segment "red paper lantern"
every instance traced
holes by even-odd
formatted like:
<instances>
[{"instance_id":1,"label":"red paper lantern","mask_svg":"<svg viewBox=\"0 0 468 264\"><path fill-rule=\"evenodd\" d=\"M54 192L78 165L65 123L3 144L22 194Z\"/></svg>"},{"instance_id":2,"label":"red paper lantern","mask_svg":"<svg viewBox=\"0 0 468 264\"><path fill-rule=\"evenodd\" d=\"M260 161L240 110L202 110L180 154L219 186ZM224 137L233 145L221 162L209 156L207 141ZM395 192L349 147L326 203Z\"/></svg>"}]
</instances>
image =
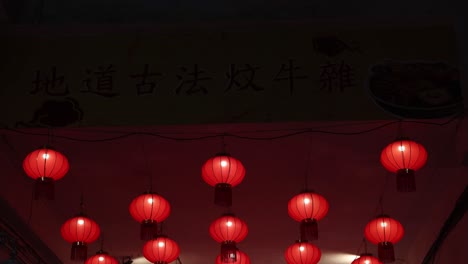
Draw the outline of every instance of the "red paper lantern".
<instances>
[{"instance_id":1,"label":"red paper lantern","mask_svg":"<svg viewBox=\"0 0 468 264\"><path fill-rule=\"evenodd\" d=\"M364 234L367 240L374 244L378 245L378 254L379 260L385 263L395 261L394 249L393 245L401 240L404 234L404 229L400 222L385 215L383 215L376 218L371 221L366 225Z\"/></svg>"},{"instance_id":2,"label":"red paper lantern","mask_svg":"<svg viewBox=\"0 0 468 264\"><path fill-rule=\"evenodd\" d=\"M232 188L240 184L245 176L245 169L242 163L228 154L219 154L206 161L202 168L202 177L204 181L215 188L215 197L214 201L216 205L223 206L232 206Z\"/></svg>"},{"instance_id":3,"label":"red paper lantern","mask_svg":"<svg viewBox=\"0 0 468 264\"><path fill-rule=\"evenodd\" d=\"M45 198L49 200L54 200L54 182L64 177L69 169L69 163L67 158L59 152L48 148L40 148L27 155L23 162L23 168L26 174L33 179L36 180L35 187L34 196L37 201L40 198Z\"/></svg>"},{"instance_id":4,"label":"red paper lantern","mask_svg":"<svg viewBox=\"0 0 468 264\"><path fill-rule=\"evenodd\" d=\"M156 264L167 264L177 259L180 253L180 249L177 243L171 239L161 236L149 241L144 245L143 250L143 254L146 259L150 262Z\"/></svg>"},{"instance_id":5,"label":"red paper lantern","mask_svg":"<svg viewBox=\"0 0 468 264\"><path fill-rule=\"evenodd\" d=\"M382 264L382 262L377 258L372 256L372 254L361 254L359 258L355 259L351 264Z\"/></svg>"},{"instance_id":6,"label":"red paper lantern","mask_svg":"<svg viewBox=\"0 0 468 264\"><path fill-rule=\"evenodd\" d=\"M301 241L316 240L318 239L318 226L317 221L318 221L325 217L328 212L329 208L329 204L326 199L322 196L316 193L312 192L304 192L295 196L289 201L288 206L288 213L290 217L297 221L301 223L300 228L301 237Z\"/></svg>"},{"instance_id":7,"label":"red paper lantern","mask_svg":"<svg viewBox=\"0 0 468 264\"><path fill-rule=\"evenodd\" d=\"M397 173L397 189L401 192L411 192L416 190L415 179L415 172L424 166L427 160L428 155L426 149L420 144L414 141L402 139L394 142L385 147L382 152L380 157L381 163L389 172Z\"/></svg>"},{"instance_id":8,"label":"red paper lantern","mask_svg":"<svg viewBox=\"0 0 468 264\"><path fill-rule=\"evenodd\" d=\"M211 236L216 242L221 243L221 259L225 262L232 263L232 261L236 261L236 259L233 260L232 256L236 257L236 250L237 252L236 244L244 240L248 233L248 229L247 225L244 221L239 218L235 217L234 215L226 214L212 222L210 226L209 231Z\"/></svg>"},{"instance_id":9,"label":"red paper lantern","mask_svg":"<svg viewBox=\"0 0 468 264\"><path fill-rule=\"evenodd\" d=\"M144 193L133 200L129 206L129 210L132 217L141 224L140 237L143 240L149 240L154 238L157 233L157 224L165 220L169 215L171 210L169 202L161 196L153 193Z\"/></svg>"},{"instance_id":10,"label":"red paper lantern","mask_svg":"<svg viewBox=\"0 0 468 264\"><path fill-rule=\"evenodd\" d=\"M319 248L312 244L308 242L302 242L298 241L289 247L288 247L285 253L285 259L288 264L316 264L320 261L321 257L321 252Z\"/></svg>"},{"instance_id":11,"label":"red paper lantern","mask_svg":"<svg viewBox=\"0 0 468 264\"><path fill-rule=\"evenodd\" d=\"M97 223L91 219L86 217L82 215L80 215L66 221L61 228L61 235L67 242L72 243L71 258L73 260L78 260L85 261L87 258L87 245L95 241L99 238L100 233L100 229Z\"/></svg>"},{"instance_id":12,"label":"red paper lantern","mask_svg":"<svg viewBox=\"0 0 468 264\"><path fill-rule=\"evenodd\" d=\"M239 250L237 250L235 254L236 255L231 257L232 261L224 262L222 260L221 255L218 255L216 259L215 264L224 264L228 263L233 264L251 264L249 256L245 253Z\"/></svg>"},{"instance_id":13,"label":"red paper lantern","mask_svg":"<svg viewBox=\"0 0 468 264\"><path fill-rule=\"evenodd\" d=\"M114 258L107 253L101 250L102 251L97 252L96 255L93 256L86 260L85 264L119 264L119 261Z\"/></svg>"}]
</instances>

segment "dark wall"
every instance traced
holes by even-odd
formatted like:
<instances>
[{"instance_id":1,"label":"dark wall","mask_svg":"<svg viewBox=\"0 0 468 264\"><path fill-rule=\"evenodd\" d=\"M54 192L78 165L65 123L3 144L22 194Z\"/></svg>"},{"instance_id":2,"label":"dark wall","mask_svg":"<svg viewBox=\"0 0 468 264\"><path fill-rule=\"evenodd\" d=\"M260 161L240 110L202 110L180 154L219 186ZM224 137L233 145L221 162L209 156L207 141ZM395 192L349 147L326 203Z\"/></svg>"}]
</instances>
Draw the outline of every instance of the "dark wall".
<instances>
[{"instance_id":1,"label":"dark wall","mask_svg":"<svg viewBox=\"0 0 468 264\"><path fill-rule=\"evenodd\" d=\"M463 11L463 1L423 0L406 1L402 0L388 1L372 1L368 0L360 1L331 0L325 1L299 0L228 0L224 1L210 0L72 0L65 1L58 0L2 0L13 23L33 23L39 21L45 23L127 23L200 21L250 19L254 20L275 19L289 19L327 17L359 17L364 16L371 17L392 16L390 17L427 16L439 15L450 16L461 15Z\"/></svg>"}]
</instances>

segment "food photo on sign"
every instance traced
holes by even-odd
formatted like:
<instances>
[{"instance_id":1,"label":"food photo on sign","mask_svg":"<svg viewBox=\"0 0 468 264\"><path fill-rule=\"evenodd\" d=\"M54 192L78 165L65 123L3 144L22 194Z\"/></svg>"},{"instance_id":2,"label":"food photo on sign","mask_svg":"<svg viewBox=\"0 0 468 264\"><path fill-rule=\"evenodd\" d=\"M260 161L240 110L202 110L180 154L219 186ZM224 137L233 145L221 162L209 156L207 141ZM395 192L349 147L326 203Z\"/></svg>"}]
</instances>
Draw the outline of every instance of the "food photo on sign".
<instances>
[{"instance_id":1,"label":"food photo on sign","mask_svg":"<svg viewBox=\"0 0 468 264\"><path fill-rule=\"evenodd\" d=\"M458 69L444 62L427 62L393 61L389 60L380 64L376 64L370 67L370 73L367 84L367 91L373 101L385 111L402 118L419 118L423 119L432 118L440 118L450 116L460 112L463 107L463 100L462 96Z\"/></svg>"}]
</instances>

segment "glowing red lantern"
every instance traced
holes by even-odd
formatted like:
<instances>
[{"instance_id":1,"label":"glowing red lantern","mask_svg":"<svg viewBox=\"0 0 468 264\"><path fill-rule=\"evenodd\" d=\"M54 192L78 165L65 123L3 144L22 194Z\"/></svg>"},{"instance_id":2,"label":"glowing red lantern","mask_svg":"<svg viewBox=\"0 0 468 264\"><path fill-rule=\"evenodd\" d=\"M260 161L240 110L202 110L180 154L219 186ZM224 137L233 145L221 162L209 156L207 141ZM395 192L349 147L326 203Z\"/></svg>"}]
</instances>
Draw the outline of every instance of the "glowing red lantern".
<instances>
[{"instance_id":1,"label":"glowing red lantern","mask_svg":"<svg viewBox=\"0 0 468 264\"><path fill-rule=\"evenodd\" d=\"M215 188L215 197L214 201L216 205L223 206L232 206L232 188L240 184L245 176L245 169L242 163L228 154L219 154L206 161L202 168L202 177L204 181Z\"/></svg>"},{"instance_id":2,"label":"glowing red lantern","mask_svg":"<svg viewBox=\"0 0 468 264\"><path fill-rule=\"evenodd\" d=\"M101 250L102 251L97 252L96 255L93 256L86 260L85 264L119 264L119 261L114 258L107 253Z\"/></svg>"},{"instance_id":3,"label":"glowing red lantern","mask_svg":"<svg viewBox=\"0 0 468 264\"><path fill-rule=\"evenodd\" d=\"M73 260L80 260L85 261L87 258L87 245L95 241L99 238L100 233L100 229L97 223L91 219L86 217L82 215L80 215L66 221L61 228L61 235L67 242L72 243L71 258Z\"/></svg>"},{"instance_id":4,"label":"glowing red lantern","mask_svg":"<svg viewBox=\"0 0 468 264\"><path fill-rule=\"evenodd\" d=\"M48 148L40 148L27 155L23 162L23 168L26 174L33 179L36 180L35 187L34 196L36 200L40 198L45 198L49 200L54 200L54 182L64 177L69 169L69 163L67 158L59 152Z\"/></svg>"},{"instance_id":5,"label":"glowing red lantern","mask_svg":"<svg viewBox=\"0 0 468 264\"><path fill-rule=\"evenodd\" d=\"M361 254L359 258L355 259L351 264L382 264L382 262L378 259L377 258L372 256L372 254Z\"/></svg>"},{"instance_id":6,"label":"glowing red lantern","mask_svg":"<svg viewBox=\"0 0 468 264\"><path fill-rule=\"evenodd\" d=\"M414 141L402 139L394 142L385 147L382 152L380 157L381 163L389 172L397 173L397 189L401 192L411 192L416 190L415 179L415 172L424 166L427 160L428 155L426 149L420 144Z\"/></svg>"},{"instance_id":7,"label":"glowing red lantern","mask_svg":"<svg viewBox=\"0 0 468 264\"><path fill-rule=\"evenodd\" d=\"M394 249L393 245L401 240L404 234L404 229L400 222L385 215L381 215L371 221L366 225L364 234L367 240L374 244L378 245L378 256L380 261L385 262L394 262L395 260Z\"/></svg>"},{"instance_id":8,"label":"glowing red lantern","mask_svg":"<svg viewBox=\"0 0 468 264\"><path fill-rule=\"evenodd\" d=\"M235 254L235 255L232 256L232 261L230 262L223 262L221 258L221 255L218 255L216 259L215 264L224 264L228 263L237 264L251 264L249 256L245 253L239 250L237 250Z\"/></svg>"},{"instance_id":9,"label":"glowing red lantern","mask_svg":"<svg viewBox=\"0 0 468 264\"><path fill-rule=\"evenodd\" d=\"M231 263L237 261L236 256L236 250L237 252L236 244L244 240L248 233L248 228L246 223L241 219L230 214L226 214L212 222L209 228L210 235L216 242L221 243L221 258L223 262Z\"/></svg>"},{"instance_id":10,"label":"glowing red lantern","mask_svg":"<svg viewBox=\"0 0 468 264\"><path fill-rule=\"evenodd\" d=\"M288 264L316 264L320 261L321 257L321 252L319 248L309 242L304 242L298 241L289 247L288 247L285 253L285 259Z\"/></svg>"},{"instance_id":11,"label":"glowing red lantern","mask_svg":"<svg viewBox=\"0 0 468 264\"><path fill-rule=\"evenodd\" d=\"M326 199L322 196L316 193L312 192L304 192L295 196L289 201L288 206L288 213L290 217L297 221L301 223L300 225L301 241L316 240L318 239L318 226L317 221L318 221L325 217L328 212L329 208L329 204Z\"/></svg>"},{"instance_id":12,"label":"glowing red lantern","mask_svg":"<svg viewBox=\"0 0 468 264\"><path fill-rule=\"evenodd\" d=\"M140 237L143 240L149 240L154 238L157 233L157 224L162 222L169 216L170 212L170 205L168 201L161 196L153 193L144 193L133 200L129 206L129 210L132 217L141 224Z\"/></svg>"},{"instance_id":13,"label":"glowing red lantern","mask_svg":"<svg viewBox=\"0 0 468 264\"><path fill-rule=\"evenodd\" d=\"M180 253L180 249L177 243L171 239L161 236L149 241L144 245L143 250L143 254L146 259L150 262L156 264L167 264L177 259Z\"/></svg>"}]
</instances>

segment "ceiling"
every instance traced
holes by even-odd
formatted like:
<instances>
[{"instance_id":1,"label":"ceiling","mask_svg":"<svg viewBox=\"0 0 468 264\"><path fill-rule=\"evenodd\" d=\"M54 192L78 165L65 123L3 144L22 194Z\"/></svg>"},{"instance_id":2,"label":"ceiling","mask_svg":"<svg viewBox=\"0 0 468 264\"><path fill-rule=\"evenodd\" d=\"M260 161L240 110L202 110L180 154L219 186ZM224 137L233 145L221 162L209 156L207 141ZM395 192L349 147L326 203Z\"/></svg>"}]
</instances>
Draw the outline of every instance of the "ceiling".
<instances>
[{"instance_id":1,"label":"ceiling","mask_svg":"<svg viewBox=\"0 0 468 264\"><path fill-rule=\"evenodd\" d=\"M354 2L339 0L320 1L300 0L238 0L234 1L196 0L173 0L169 1L137 0L71 0L67 1L47 0L1 0L8 11L12 23L74 24L115 23L147 23L225 20L250 19L254 20L263 19L290 19L342 17L399 17L430 16L443 16L464 15L461 1L423 0L404 1L398 0L377 3L369 0Z\"/></svg>"},{"instance_id":2,"label":"ceiling","mask_svg":"<svg viewBox=\"0 0 468 264\"><path fill-rule=\"evenodd\" d=\"M310 169L309 186L327 198L331 206L328 215L319 222L319 239L316 243L324 253L321 264L350 264L362 242L364 225L375 215L379 197L383 194L383 205L386 213L401 221L406 230L403 240L395 246L398 263L420 263L454 205L456 200L467 184L468 167L462 167L462 160L468 149L468 123L465 119L442 126L408 123L403 124L403 133L426 145L430 156L427 165L417 173L417 193L396 193L394 175L386 172L379 163L379 151L397 135L397 127L392 125L367 133L350 136L319 133L304 134L273 140L251 140L229 137L225 139L228 151L244 163L247 173L243 183L234 188L233 211L249 225L249 234L239 247L250 256L254 264L284 264L283 251L298 238L298 224L287 216L287 201L303 189L306 167ZM70 246L60 236L60 225L78 212L80 195L83 191L87 214L102 227L105 249L115 256L141 256L142 243L139 239L139 224L129 216L128 206L132 199L148 189L149 178L152 174L155 189L171 203L172 211L164 226L167 234L180 244L183 264L202 264L213 263L220 247L209 237L208 228L211 222L225 210L213 205L213 188L204 183L200 176L201 165L221 148L221 138L187 141L176 141L150 136L132 136L109 142L80 142L59 138L63 136L85 139L99 139L112 137L134 131L157 133L179 138L228 133L239 135L261 137L276 136L292 132L287 130L310 127L322 130L340 132L360 131L379 126L388 121L349 122L325 122L276 124L245 124L159 127L71 128L54 130L53 145L70 159L71 168L66 177L56 183L56 200L51 202L30 201L33 182L22 173L21 163L26 154L45 142L45 137L2 131L4 140L0 141L1 195L6 199L19 215L53 252L65 263L69 263ZM455 243L468 244L466 236L457 236ZM90 245L90 254L99 249L99 242ZM44 130L21 130L28 133L44 133ZM312 150L310 162L306 161L308 149ZM375 246L368 246L376 254Z\"/></svg>"}]
</instances>

